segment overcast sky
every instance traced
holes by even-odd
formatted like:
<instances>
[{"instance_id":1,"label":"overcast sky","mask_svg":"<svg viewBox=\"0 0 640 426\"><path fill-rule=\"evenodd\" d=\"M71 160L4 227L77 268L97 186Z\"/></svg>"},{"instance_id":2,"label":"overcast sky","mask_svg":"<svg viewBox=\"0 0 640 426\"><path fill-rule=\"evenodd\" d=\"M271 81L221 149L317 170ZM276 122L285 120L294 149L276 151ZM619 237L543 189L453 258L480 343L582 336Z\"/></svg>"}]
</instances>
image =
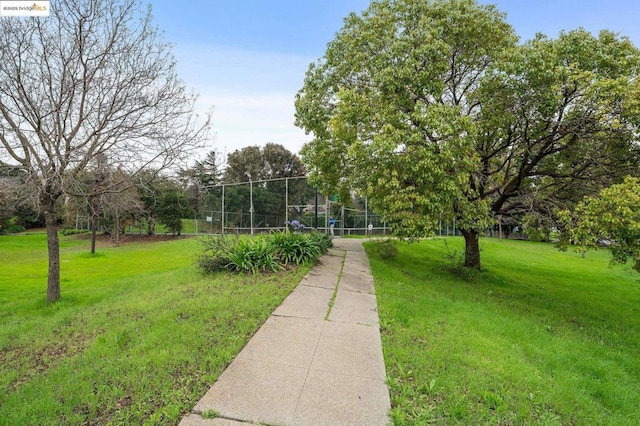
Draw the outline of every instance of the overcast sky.
<instances>
[{"instance_id":1,"label":"overcast sky","mask_svg":"<svg viewBox=\"0 0 640 426\"><path fill-rule=\"evenodd\" d=\"M152 4L155 22L165 33L166 40L174 44L174 53L178 62L178 72L188 87L200 94L198 109L203 112L214 106L213 126L216 137L208 148L227 153L251 145L265 145L268 141L281 144L296 153L308 139L304 132L294 126L294 96L301 87L308 65L323 55L327 44L341 27L343 18L351 11L360 12L368 6L368 0L200 0L182 1L154 0ZM640 46L640 2L633 0L503 0L481 2L496 4L500 10L507 13L507 20L524 41L539 32L554 37L561 31L583 27L596 34L600 29L609 29L629 37L636 46Z\"/></svg>"}]
</instances>

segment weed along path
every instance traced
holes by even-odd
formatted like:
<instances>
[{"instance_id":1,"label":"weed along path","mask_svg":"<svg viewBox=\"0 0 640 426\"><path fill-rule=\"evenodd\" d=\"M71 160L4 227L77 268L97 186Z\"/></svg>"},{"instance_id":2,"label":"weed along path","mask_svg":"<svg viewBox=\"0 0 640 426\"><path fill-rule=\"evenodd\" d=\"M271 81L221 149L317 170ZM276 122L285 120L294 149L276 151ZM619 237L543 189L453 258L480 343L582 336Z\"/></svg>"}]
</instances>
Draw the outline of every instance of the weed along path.
<instances>
[{"instance_id":1,"label":"weed along path","mask_svg":"<svg viewBox=\"0 0 640 426\"><path fill-rule=\"evenodd\" d=\"M334 239L334 248L311 270L283 303L278 307L195 407L181 422L180 426L207 425L225 425L255 423L277 425L387 425L390 406L380 335L376 298L368 261L361 240Z\"/></svg>"}]
</instances>

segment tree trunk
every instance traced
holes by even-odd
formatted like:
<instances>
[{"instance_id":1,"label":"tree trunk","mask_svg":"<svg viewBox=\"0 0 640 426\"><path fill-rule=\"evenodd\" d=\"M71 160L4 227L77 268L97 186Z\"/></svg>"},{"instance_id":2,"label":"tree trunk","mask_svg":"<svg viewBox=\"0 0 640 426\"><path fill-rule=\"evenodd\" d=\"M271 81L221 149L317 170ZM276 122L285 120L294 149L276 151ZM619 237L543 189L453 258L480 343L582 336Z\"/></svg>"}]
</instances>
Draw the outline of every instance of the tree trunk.
<instances>
[{"instance_id":1,"label":"tree trunk","mask_svg":"<svg viewBox=\"0 0 640 426\"><path fill-rule=\"evenodd\" d=\"M119 237L120 231L119 212L117 208L116 209L116 220L115 224L116 238L116 246L119 247Z\"/></svg>"},{"instance_id":2,"label":"tree trunk","mask_svg":"<svg viewBox=\"0 0 640 426\"><path fill-rule=\"evenodd\" d=\"M98 224L99 220L99 216L98 212L99 206L98 200L96 196L92 196L90 201L91 207L91 249L90 253L95 255L96 245L96 237Z\"/></svg>"},{"instance_id":3,"label":"tree trunk","mask_svg":"<svg viewBox=\"0 0 640 426\"><path fill-rule=\"evenodd\" d=\"M59 241L57 231L57 220L55 212L55 199L48 198L43 200L43 213L45 220L47 233L48 255L48 259L49 263L48 268L47 302L51 303L60 300L60 268Z\"/></svg>"},{"instance_id":4,"label":"tree trunk","mask_svg":"<svg viewBox=\"0 0 640 426\"><path fill-rule=\"evenodd\" d=\"M91 248L90 252L91 254L95 254L96 242L97 219L95 215L92 215L91 224Z\"/></svg>"},{"instance_id":5,"label":"tree trunk","mask_svg":"<svg viewBox=\"0 0 640 426\"><path fill-rule=\"evenodd\" d=\"M481 265L480 262L479 235L478 231L474 230L463 230L462 233L464 237L465 241L465 262L464 266L470 268L480 270Z\"/></svg>"}]
</instances>

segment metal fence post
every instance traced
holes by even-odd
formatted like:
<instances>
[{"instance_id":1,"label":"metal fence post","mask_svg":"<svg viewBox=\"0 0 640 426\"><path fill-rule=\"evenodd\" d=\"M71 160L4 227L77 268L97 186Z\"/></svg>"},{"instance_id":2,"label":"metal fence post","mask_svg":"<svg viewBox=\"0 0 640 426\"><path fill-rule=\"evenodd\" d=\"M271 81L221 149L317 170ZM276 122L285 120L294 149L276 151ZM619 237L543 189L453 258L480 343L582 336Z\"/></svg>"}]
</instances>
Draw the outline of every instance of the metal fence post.
<instances>
[{"instance_id":1,"label":"metal fence post","mask_svg":"<svg viewBox=\"0 0 640 426\"><path fill-rule=\"evenodd\" d=\"M224 235L225 221L225 186L226 185L222 184L222 193L221 202L222 206L221 207L221 234Z\"/></svg>"},{"instance_id":2,"label":"metal fence post","mask_svg":"<svg viewBox=\"0 0 640 426\"><path fill-rule=\"evenodd\" d=\"M254 210L253 201L253 187L252 180L250 177L250 210L249 208L250 216L250 232L253 237L254 234L254 219L253 214Z\"/></svg>"}]
</instances>

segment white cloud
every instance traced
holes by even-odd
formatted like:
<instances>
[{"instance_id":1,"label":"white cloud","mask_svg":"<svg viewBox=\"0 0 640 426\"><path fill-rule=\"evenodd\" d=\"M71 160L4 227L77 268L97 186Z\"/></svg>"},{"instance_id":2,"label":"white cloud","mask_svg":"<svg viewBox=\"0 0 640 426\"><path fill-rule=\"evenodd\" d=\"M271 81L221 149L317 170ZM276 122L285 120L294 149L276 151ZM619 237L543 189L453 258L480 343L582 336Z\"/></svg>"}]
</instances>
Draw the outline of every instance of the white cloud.
<instances>
[{"instance_id":1,"label":"white cloud","mask_svg":"<svg viewBox=\"0 0 640 426\"><path fill-rule=\"evenodd\" d=\"M274 54L244 50L233 50L211 46L193 45L183 46L177 45L175 51L178 62L178 73L187 86L201 94L196 107L200 113L204 113L214 106L212 122L216 138L214 146L217 150L230 152L251 145L265 145L268 141L281 144L293 152L298 152L304 143L309 140L302 130L294 126L294 101L296 92L302 87L305 72L309 63L316 59L292 55Z\"/></svg>"},{"instance_id":2,"label":"white cloud","mask_svg":"<svg viewBox=\"0 0 640 426\"><path fill-rule=\"evenodd\" d=\"M282 95L260 95L254 96L240 95L236 97L230 96L224 96L212 99L215 106L212 121L213 127L217 134L216 146L229 152L251 145L263 145L269 142L280 143L293 152L298 152L307 138L303 131L293 126L294 114L293 101L291 97Z\"/></svg>"}]
</instances>

